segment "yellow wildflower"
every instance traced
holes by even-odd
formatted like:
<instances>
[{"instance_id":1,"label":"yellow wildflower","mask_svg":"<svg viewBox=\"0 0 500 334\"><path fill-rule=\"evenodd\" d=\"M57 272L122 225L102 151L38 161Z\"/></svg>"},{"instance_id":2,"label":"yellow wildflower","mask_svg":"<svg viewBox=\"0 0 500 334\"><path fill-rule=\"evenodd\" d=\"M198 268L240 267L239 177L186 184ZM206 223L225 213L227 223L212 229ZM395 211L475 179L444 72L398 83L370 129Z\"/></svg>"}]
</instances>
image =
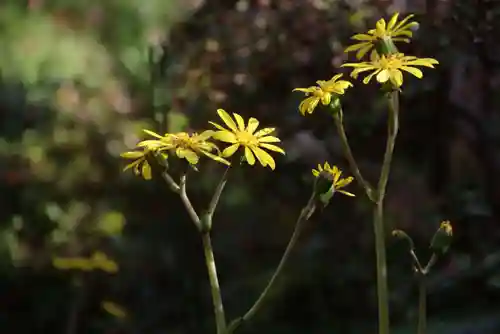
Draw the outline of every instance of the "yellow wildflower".
<instances>
[{"instance_id":1,"label":"yellow wildflower","mask_svg":"<svg viewBox=\"0 0 500 334\"><path fill-rule=\"evenodd\" d=\"M53 257L52 263L54 267L60 270L69 270L73 269L85 271L91 271L94 269L92 265L87 258L79 257Z\"/></svg>"},{"instance_id":2,"label":"yellow wildflower","mask_svg":"<svg viewBox=\"0 0 500 334\"><path fill-rule=\"evenodd\" d=\"M127 313L125 309L119 305L111 301L103 301L101 304L102 309L104 310L111 315L117 318L122 319L126 317Z\"/></svg>"},{"instance_id":3,"label":"yellow wildflower","mask_svg":"<svg viewBox=\"0 0 500 334\"><path fill-rule=\"evenodd\" d=\"M120 155L122 158L129 159L133 159L134 161L126 166L123 171L129 170L127 169L133 168L135 175L141 175L144 179L149 180L152 178L152 174L151 167L146 157L152 150L145 148L140 151L133 151L125 152Z\"/></svg>"},{"instance_id":4,"label":"yellow wildflower","mask_svg":"<svg viewBox=\"0 0 500 334\"><path fill-rule=\"evenodd\" d=\"M376 75L376 79L380 84L389 81L398 89L403 83L403 70L413 75L418 78L423 78L423 72L414 66L421 66L434 68L434 65L439 64L438 60L431 58L420 58L413 56L407 56L401 53L392 54L392 55L384 56L373 55L370 62L350 63L343 64L342 66L353 67L354 69L351 73L352 78L357 78L358 74L367 71L373 71L363 79L363 83L367 84L375 74Z\"/></svg>"},{"instance_id":5,"label":"yellow wildflower","mask_svg":"<svg viewBox=\"0 0 500 334\"><path fill-rule=\"evenodd\" d=\"M345 178L341 179L342 171L336 166L331 167L329 163L325 161L324 165L318 164L318 169L312 169L312 173L316 178L323 172L328 173L332 178L334 190L344 194L350 196L354 197L355 195L351 193L341 189L342 188L350 184L354 179L352 176Z\"/></svg>"},{"instance_id":6,"label":"yellow wildflower","mask_svg":"<svg viewBox=\"0 0 500 334\"><path fill-rule=\"evenodd\" d=\"M156 140L144 140L137 145L140 147L145 147L150 150L158 152L171 151L175 152L176 156L181 159L185 159L192 165L196 165L199 161L200 153L214 160L229 165L229 162L219 156L212 153L214 151L219 152L217 145L207 140L211 138L214 131L208 130L201 133L194 133L190 134L186 132L180 132L172 134L168 133L162 136L152 131L145 130L143 131L156 138Z\"/></svg>"},{"instance_id":7,"label":"yellow wildflower","mask_svg":"<svg viewBox=\"0 0 500 334\"><path fill-rule=\"evenodd\" d=\"M280 139L269 134L275 131L275 128L264 128L255 132L259 124L258 120L252 117L248 121L246 128L245 122L239 114L233 113L236 123L227 112L222 109L218 109L217 112L227 128L225 128L218 124L213 122L209 122L218 129L213 135L213 139L232 144L222 152L222 157L231 157L241 145L244 149L244 153L246 160L250 165L255 165L255 156L262 166L269 166L273 171L275 168L275 162L272 156L263 149L285 154L284 149L269 143L275 143L280 142Z\"/></svg>"},{"instance_id":8,"label":"yellow wildflower","mask_svg":"<svg viewBox=\"0 0 500 334\"><path fill-rule=\"evenodd\" d=\"M106 254L98 251L93 253L90 259L90 261L95 269L100 269L106 272L111 273L116 273L118 270L118 264L114 261L108 258Z\"/></svg>"},{"instance_id":9,"label":"yellow wildflower","mask_svg":"<svg viewBox=\"0 0 500 334\"><path fill-rule=\"evenodd\" d=\"M386 23L385 19L380 19L376 24L376 28L369 30L367 34L357 34L352 37L352 39L361 42L350 46L345 49L345 52L357 51L356 56L358 60L362 58L380 42L385 41L388 43L393 42L402 42L409 43L413 34L412 29L418 26L418 23L414 21L410 22L408 21L415 15L409 15L398 23L397 20L400 13L395 13L387 23Z\"/></svg>"},{"instance_id":10,"label":"yellow wildflower","mask_svg":"<svg viewBox=\"0 0 500 334\"><path fill-rule=\"evenodd\" d=\"M316 82L318 86L313 86L306 88L296 88L292 91L297 91L304 92L308 97L301 102L299 106L299 110L303 116L306 112L311 114L319 103L321 101L322 105L327 105L331 103L332 97L339 95L343 95L348 87L352 87L352 83L348 81L344 80L339 80L342 76L342 74L338 74L332 77L329 81L320 80Z\"/></svg>"}]
</instances>

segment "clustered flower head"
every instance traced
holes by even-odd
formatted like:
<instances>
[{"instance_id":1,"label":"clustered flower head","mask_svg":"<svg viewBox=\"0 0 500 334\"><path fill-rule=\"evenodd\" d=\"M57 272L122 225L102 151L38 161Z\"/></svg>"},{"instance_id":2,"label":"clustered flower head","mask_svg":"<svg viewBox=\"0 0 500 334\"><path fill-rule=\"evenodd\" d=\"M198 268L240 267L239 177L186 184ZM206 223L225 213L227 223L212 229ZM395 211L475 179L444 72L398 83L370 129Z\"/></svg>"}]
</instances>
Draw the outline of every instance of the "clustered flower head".
<instances>
[{"instance_id":1,"label":"clustered flower head","mask_svg":"<svg viewBox=\"0 0 500 334\"><path fill-rule=\"evenodd\" d=\"M307 113L311 114L320 102L324 105L328 105L332 102L332 98L337 98L337 96L344 94L347 88L352 87L352 83L348 81L344 80L339 80L342 76L342 74L337 74L327 81L321 80L316 81L317 86L313 86L306 88L296 88L292 91L299 91L305 93L308 97L301 102L299 106L299 110L303 116Z\"/></svg>"},{"instance_id":2,"label":"clustered flower head","mask_svg":"<svg viewBox=\"0 0 500 334\"><path fill-rule=\"evenodd\" d=\"M317 178L326 175L328 180L330 180L334 191L339 192L348 196L354 197L355 195L342 189L351 183L355 179L351 176L345 178L341 178L342 172L337 166L333 165L333 167L326 161L323 166L319 163L317 169L312 169L312 174Z\"/></svg>"},{"instance_id":3,"label":"clustered flower head","mask_svg":"<svg viewBox=\"0 0 500 334\"><path fill-rule=\"evenodd\" d=\"M193 167L199 163L200 157L204 156L228 166L232 164L226 158L233 156L241 146L244 152L245 161L250 165L254 165L257 160L264 167L268 166L274 170L276 166L274 159L266 150L285 154L284 150L273 143L279 143L280 139L271 135L276 128L264 128L257 131L260 122L255 118L251 117L246 124L241 115L233 113L234 121L228 113L220 109L216 112L227 127L225 128L215 122L210 122L217 130L206 130L200 133L190 133L184 132L159 134L149 130L142 130L153 138L144 140L138 143L136 150L121 153L122 158L134 160L125 166L124 170L132 169L136 175L140 176L149 181L152 177L152 170L148 157L161 156L162 159L167 159L170 154L174 154L177 158L186 160ZM213 140L232 144L221 151Z\"/></svg>"},{"instance_id":4,"label":"clustered flower head","mask_svg":"<svg viewBox=\"0 0 500 334\"><path fill-rule=\"evenodd\" d=\"M275 143L280 142L280 139L271 135L275 130L275 128L266 128L256 131L259 125L259 121L254 118L250 118L247 125L241 116L237 113L233 113L234 119L223 109L218 109L217 112L221 119L228 128L225 128L215 122L210 122L217 130L213 136L217 140L231 144L222 153L222 157L231 157L241 146L244 150L244 156L248 164L255 165L256 158L262 166L269 166L273 171L275 168L275 162L272 156L263 149L285 154L283 149L271 143Z\"/></svg>"},{"instance_id":5,"label":"clustered flower head","mask_svg":"<svg viewBox=\"0 0 500 334\"><path fill-rule=\"evenodd\" d=\"M385 19L380 19L376 24L375 28L371 29L366 33L355 34L352 39L360 42L349 46L345 49L346 53L355 51L358 63L345 63L341 66L354 68L349 75L356 80L360 73L369 72L362 82L367 85L375 75L377 83L384 84L390 83L393 89L399 90L403 83L403 73L407 72L418 78L423 78L423 71L416 67L427 67L432 68L439 63L435 58L421 58L400 53L394 44L400 42L409 43L413 35L413 31L418 27L418 23L410 20L414 15L409 15L399 21L399 13L395 13L387 23ZM343 80L338 80L343 74L338 74L328 81L317 81L317 85L306 88L297 88L293 90L305 93L307 97L299 104L299 110L302 115L311 114L319 104L328 105L334 109L341 105L338 100L340 95L343 95L346 89L352 86L350 82ZM369 59L365 61L361 60L370 52ZM330 103L335 99L335 104Z\"/></svg>"}]
</instances>

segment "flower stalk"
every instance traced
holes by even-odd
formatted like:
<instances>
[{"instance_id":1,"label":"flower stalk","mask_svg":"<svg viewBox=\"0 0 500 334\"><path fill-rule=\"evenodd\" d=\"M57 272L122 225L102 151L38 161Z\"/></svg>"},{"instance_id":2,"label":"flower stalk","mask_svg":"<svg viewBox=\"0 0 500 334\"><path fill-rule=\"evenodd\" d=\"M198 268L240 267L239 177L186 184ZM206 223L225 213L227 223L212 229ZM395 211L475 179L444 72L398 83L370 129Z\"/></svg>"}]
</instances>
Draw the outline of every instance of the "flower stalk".
<instances>
[{"instance_id":1,"label":"flower stalk","mask_svg":"<svg viewBox=\"0 0 500 334\"><path fill-rule=\"evenodd\" d=\"M280 275L289 259L292 252L302 231L305 224L316 210L317 197L314 191L306 205L302 210L297 220L292 236L289 241L280 261L268 283L257 299L247 312L242 316L232 321L229 326L228 330L228 334L233 333L239 326L253 318L265 303L269 297L269 293L273 287L277 279Z\"/></svg>"}]
</instances>

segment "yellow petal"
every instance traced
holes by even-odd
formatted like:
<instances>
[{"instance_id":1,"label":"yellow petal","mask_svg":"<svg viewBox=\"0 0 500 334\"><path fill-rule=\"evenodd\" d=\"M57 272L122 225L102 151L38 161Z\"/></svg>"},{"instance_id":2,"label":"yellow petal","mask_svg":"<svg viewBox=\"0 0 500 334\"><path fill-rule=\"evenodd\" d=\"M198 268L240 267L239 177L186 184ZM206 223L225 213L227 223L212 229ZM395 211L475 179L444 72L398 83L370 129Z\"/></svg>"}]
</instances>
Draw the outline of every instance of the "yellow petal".
<instances>
[{"instance_id":1,"label":"yellow petal","mask_svg":"<svg viewBox=\"0 0 500 334\"><path fill-rule=\"evenodd\" d=\"M277 152L283 154L285 154L285 151L281 148L275 145L263 143L260 143L259 147L267 149L271 151Z\"/></svg>"},{"instance_id":2,"label":"yellow petal","mask_svg":"<svg viewBox=\"0 0 500 334\"><path fill-rule=\"evenodd\" d=\"M150 135L159 139L165 138L164 137L152 131L145 129L143 129L143 133L144 132Z\"/></svg>"},{"instance_id":3,"label":"yellow petal","mask_svg":"<svg viewBox=\"0 0 500 334\"><path fill-rule=\"evenodd\" d=\"M229 157L233 155L237 150L239 148L240 144L236 143L228 147L223 150L222 155L224 157Z\"/></svg>"},{"instance_id":4,"label":"yellow petal","mask_svg":"<svg viewBox=\"0 0 500 334\"><path fill-rule=\"evenodd\" d=\"M362 42L364 43L359 43L351 45L344 49L344 53L346 53L356 51L367 46L370 46L370 48L372 44L368 42Z\"/></svg>"},{"instance_id":5,"label":"yellow petal","mask_svg":"<svg viewBox=\"0 0 500 334\"><path fill-rule=\"evenodd\" d=\"M402 85L403 81L403 75L401 71L397 69L395 69L390 71L390 76L391 80L396 87L400 87Z\"/></svg>"},{"instance_id":6,"label":"yellow petal","mask_svg":"<svg viewBox=\"0 0 500 334\"><path fill-rule=\"evenodd\" d=\"M355 197L355 195L349 192L342 190L335 190L343 194L351 197Z\"/></svg>"},{"instance_id":7,"label":"yellow petal","mask_svg":"<svg viewBox=\"0 0 500 334\"><path fill-rule=\"evenodd\" d=\"M249 165L254 165L255 163L255 158L250 148L245 146L245 156L246 160Z\"/></svg>"},{"instance_id":8,"label":"yellow petal","mask_svg":"<svg viewBox=\"0 0 500 334\"><path fill-rule=\"evenodd\" d=\"M372 41L376 39L372 36L367 34L357 34L353 36L352 35L351 39L361 41Z\"/></svg>"},{"instance_id":9,"label":"yellow petal","mask_svg":"<svg viewBox=\"0 0 500 334\"><path fill-rule=\"evenodd\" d=\"M237 142L237 138L235 134L226 130L222 131L216 131L213 135L212 137L217 140L229 143L235 143Z\"/></svg>"},{"instance_id":10,"label":"yellow petal","mask_svg":"<svg viewBox=\"0 0 500 334\"><path fill-rule=\"evenodd\" d=\"M206 130L204 131L198 135L196 137L197 140L204 141L210 138L214 133L214 131L212 130Z\"/></svg>"},{"instance_id":11,"label":"yellow petal","mask_svg":"<svg viewBox=\"0 0 500 334\"><path fill-rule=\"evenodd\" d=\"M316 177L318 177L320 173L318 170L313 169L312 172L312 174Z\"/></svg>"},{"instance_id":12,"label":"yellow petal","mask_svg":"<svg viewBox=\"0 0 500 334\"><path fill-rule=\"evenodd\" d=\"M391 18L387 25L387 29L388 31L392 30L396 23L399 15L400 14L396 12Z\"/></svg>"},{"instance_id":13,"label":"yellow petal","mask_svg":"<svg viewBox=\"0 0 500 334\"><path fill-rule=\"evenodd\" d=\"M243 119L240 114L234 113L233 114L235 120L236 120L238 127L238 128L240 131L244 131L245 129L245 123Z\"/></svg>"},{"instance_id":14,"label":"yellow petal","mask_svg":"<svg viewBox=\"0 0 500 334\"><path fill-rule=\"evenodd\" d=\"M321 101L323 105L327 105L330 104L331 100L331 95L330 93L326 93L321 97Z\"/></svg>"},{"instance_id":15,"label":"yellow petal","mask_svg":"<svg viewBox=\"0 0 500 334\"><path fill-rule=\"evenodd\" d=\"M381 71L379 70L377 70L375 71L367 76L367 77L364 78L363 81L364 84L368 84L372 77Z\"/></svg>"},{"instance_id":16,"label":"yellow petal","mask_svg":"<svg viewBox=\"0 0 500 334\"><path fill-rule=\"evenodd\" d=\"M149 164L150 163L144 162L143 166L142 164L142 169L141 173L145 180L150 180L152 177L152 173L151 168Z\"/></svg>"},{"instance_id":17,"label":"yellow petal","mask_svg":"<svg viewBox=\"0 0 500 334\"><path fill-rule=\"evenodd\" d=\"M352 177L347 177L347 178L339 180L339 181L335 183L335 186L338 188L344 187L350 184L355 179Z\"/></svg>"},{"instance_id":18,"label":"yellow petal","mask_svg":"<svg viewBox=\"0 0 500 334\"><path fill-rule=\"evenodd\" d=\"M144 156L144 152L142 151L128 151L130 152L125 152L120 154L120 155L122 158L131 159L136 159Z\"/></svg>"},{"instance_id":19,"label":"yellow petal","mask_svg":"<svg viewBox=\"0 0 500 334\"><path fill-rule=\"evenodd\" d=\"M257 128L259 124L259 121L255 118L251 117L248 122L248 126L246 130L249 134L253 134Z\"/></svg>"},{"instance_id":20,"label":"yellow petal","mask_svg":"<svg viewBox=\"0 0 500 334\"><path fill-rule=\"evenodd\" d=\"M359 60L363 58L373 47L373 45L371 44L367 44L367 45L359 49L356 54L356 58Z\"/></svg>"},{"instance_id":21,"label":"yellow petal","mask_svg":"<svg viewBox=\"0 0 500 334\"><path fill-rule=\"evenodd\" d=\"M123 168L123 171L125 171L131 168L136 166L142 162L144 160L137 160L127 165Z\"/></svg>"},{"instance_id":22,"label":"yellow petal","mask_svg":"<svg viewBox=\"0 0 500 334\"><path fill-rule=\"evenodd\" d=\"M308 94L313 93L316 89L316 87L312 86L313 87L303 88L296 88L291 91L293 92L298 91Z\"/></svg>"},{"instance_id":23,"label":"yellow petal","mask_svg":"<svg viewBox=\"0 0 500 334\"><path fill-rule=\"evenodd\" d=\"M270 134L275 131L275 128L263 128L255 133L254 136L260 139L260 137L266 136Z\"/></svg>"},{"instance_id":24,"label":"yellow petal","mask_svg":"<svg viewBox=\"0 0 500 334\"><path fill-rule=\"evenodd\" d=\"M422 78L423 76L423 74L421 70L417 68L406 66L401 66L400 68L405 71L409 72L410 73L416 77L418 78Z\"/></svg>"},{"instance_id":25,"label":"yellow petal","mask_svg":"<svg viewBox=\"0 0 500 334\"><path fill-rule=\"evenodd\" d=\"M390 77L390 73L389 70L385 69L383 69L377 74L376 78L378 82L383 83L387 82L388 81Z\"/></svg>"},{"instance_id":26,"label":"yellow petal","mask_svg":"<svg viewBox=\"0 0 500 334\"><path fill-rule=\"evenodd\" d=\"M278 138L274 136L266 136L264 137L257 138L260 143L271 143L278 142L282 141Z\"/></svg>"},{"instance_id":27,"label":"yellow petal","mask_svg":"<svg viewBox=\"0 0 500 334\"><path fill-rule=\"evenodd\" d=\"M385 18L384 20L383 18L378 21L377 20L376 26L376 30L375 32L378 37L380 37L384 35L386 31L386 25Z\"/></svg>"},{"instance_id":28,"label":"yellow petal","mask_svg":"<svg viewBox=\"0 0 500 334\"><path fill-rule=\"evenodd\" d=\"M202 151L202 153L206 155L208 157L216 161L224 164L228 166L232 165L230 163L230 162L225 159L221 157L205 151Z\"/></svg>"},{"instance_id":29,"label":"yellow petal","mask_svg":"<svg viewBox=\"0 0 500 334\"><path fill-rule=\"evenodd\" d=\"M237 131L237 127L235 123L228 113L222 109L218 109L217 112L220 117L226 125L230 129L235 132Z\"/></svg>"},{"instance_id":30,"label":"yellow petal","mask_svg":"<svg viewBox=\"0 0 500 334\"><path fill-rule=\"evenodd\" d=\"M227 131L227 129L226 129L220 125L214 122L210 121L208 122L219 130L223 131Z\"/></svg>"},{"instance_id":31,"label":"yellow petal","mask_svg":"<svg viewBox=\"0 0 500 334\"><path fill-rule=\"evenodd\" d=\"M189 163L193 165L197 164L199 160L199 156L193 151L189 149L182 148L178 148L176 151L176 155L180 158L185 158Z\"/></svg>"},{"instance_id":32,"label":"yellow petal","mask_svg":"<svg viewBox=\"0 0 500 334\"><path fill-rule=\"evenodd\" d=\"M267 164L273 171L275 168L275 162L271 155L268 154L268 153L261 149L257 147L253 147L252 149L262 166L266 166Z\"/></svg>"}]
</instances>

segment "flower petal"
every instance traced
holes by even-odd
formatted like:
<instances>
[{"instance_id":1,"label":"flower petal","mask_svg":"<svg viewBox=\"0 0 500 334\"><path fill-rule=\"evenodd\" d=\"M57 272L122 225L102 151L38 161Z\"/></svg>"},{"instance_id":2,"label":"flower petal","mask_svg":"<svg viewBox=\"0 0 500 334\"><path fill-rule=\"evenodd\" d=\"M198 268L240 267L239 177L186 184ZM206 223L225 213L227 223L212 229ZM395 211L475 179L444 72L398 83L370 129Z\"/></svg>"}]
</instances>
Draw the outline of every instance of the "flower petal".
<instances>
[{"instance_id":1,"label":"flower petal","mask_svg":"<svg viewBox=\"0 0 500 334\"><path fill-rule=\"evenodd\" d=\"M255 157L253 153L252 152L249 147L245 146L245 151L244 149L245 154L245 158L248 164L250 165L254 165L255 163Z\"/></svg>"},{"instance_id":2,"label":"flower petal","mask_svg":"<svg viewBox=\"0 0 500 334\"><path fill-rule=\"evenodd\" d=\"M271 151L277 152L283 154L285 154L285 151L281 148L275 145L263 143L260 143L259 147L261 147L267 149Z\"/></svg>"},{"instance_id":3,"label":"flower petal","mask_svg":"<svg viewBox=\"0 0 500 334\"><path fill-rule=\"evenodd\" d=\"M217 140L224 142L231 143L235 143L237 142L237 138L235 134L226 130L222 131L216 131L213 135L212 137Z\"/></svg>"},{"instance_id":4,"label":"flower petal","mask_svg":"<svg viewBox=\"0 0 500 334\"><path fill-rule=\"evenodd\" d=\"M145 129L143 129L143 133L144 132L149 135L150 135L159 139L163 139L164 137L152 131Z\"/></svg>"},{"instance_id":5,"label":"flower petal","mask_svg":"<svg viewBox=\"0 0 500 334\"><path fill-rule=\"evenodd\" d=\"M257 128L259 124L259 121L255 118L251 117L248 122L248 127L247 125L246 132L248 132L249 134L253 134Z\"/></svg>"},{"instance_id":6,"label":"flower petal","mask_svg":"<svg viewBox=\"0 0 500 334\"><path fill-rule=\"evenodd\" d=\"M233 113L234 119L236 120L238 127L238 128L240 131L244 131L245 129L245 124L244 120L241 115L237 114L238 113Z\"/></svg>"},{"instance_id":7,"label":"flower petal","mask_svg":"<svg viewBox=\"0 0 500 334\"><path fill-rule=\"evenodd\" d=\"M423 74L421 70L420 69L408 66L401 66L400 69L412 74L413 75L418 78L422 78L423 76Z\"/></svg>"},{"instance_id":8,"label":"flower petal","mask_svg":"<svg viewBox=\"0 0 500 334\"><path fill-rule=\"evenodd\" d=\"M257 147L252 147L252 149L262 166L266 166L267 164L273 171L275 168L275 162L271 155L266 152L263 150Z\"/></svg>"},{"instance_id":9,"label":"flower petal","mask_svg":"<svg viewBox=\"0 0 500 334\"><path fill-rule=\"evenodd\" d=\"M376 78L378 82L383 83L387 82L388 81L390 77L390 73L389 70L385 69L383 69L377 74Z\"/></svg>"},{"instance_id":10,"label":"flower petal","mask_svg":"<svg viewBox=\"0 0 500 334\"><path fill-rule=\"evenodd\" d=\"M260 143L270 143L281 142L281 141L278 137L272 136L266 136L264 137L257 138Z\"/></svg>"},{"instance_id":11,"label":"flower petal","mask_svg":"<svg viewBox=\"0 0 500 334\"><path fill-rule=\"evenodd\" d=\"M270 134L275 131L275 128L274 128L268 127L270 128L264 128L258 131L254 134L254 136L260 139L260 137L266 136Z\"/></svg>"},{"instance_id":12,"label":"flower petal","mask_svg":"<svg viewBox=\"0 0 500 334\"><path fill-rule=\"evenodd\" d=\"M211 121L208 122L219 130L222 131L227 131L227 129L226 129L220 125Z\"/></svg>"},{"instance_id":13,"label":"flower petal","mask_svg":"<svg viewBox=\"0 0 500 334\"><path fill-rule=\"evenodd\" d=\"M233 155L238 149L240 145L241 144L236 143L228 147L223 150L222 155L224 157L229 157Z\"/></svg>"},{"instance_id":14,"label":"flower petal","mask_svg":"<svg viewBox=\"0 0 500 334\"><path fill-rule=\"evenodd\" d=\"M151 168L148 162L146 160L142 166L142 170L141 173L145 180L150 180L152 177L152 173Z\"/></svg>"},{"instance_id":15,"label":"flower petal","mask_svg":"<svg viewBox=\"0 0 500 334\"><path fill-rule=\"evenodd\" d=\"M355 197L355 195L351 193L344 190L335 190L338 192L351 197Z\"/></svg>"},{"instance_id":16,"label":"flower petal","mask_svg":"<svg viewBox=\"0 0 500 334\"><path fill-rule=\"evenodd\" d=\"M142 151L128 151L130 152L125 152L120 154L120 155L122 158L131 159L135 159L140 158L144 156L144 152Z\"/></svg>"},{"instance_id":17,"label":"flower petal","mask_svg":"<svg viewBox=\"0 0 500 334\"><path fill-rule=\"evenodd\" d=\"M235 132L237 131L237 127L235 123L228 113L222 109L218 109L217 112L220 117L222 120L226 125L230 129Z\"/></svg>"}]
</instances>

